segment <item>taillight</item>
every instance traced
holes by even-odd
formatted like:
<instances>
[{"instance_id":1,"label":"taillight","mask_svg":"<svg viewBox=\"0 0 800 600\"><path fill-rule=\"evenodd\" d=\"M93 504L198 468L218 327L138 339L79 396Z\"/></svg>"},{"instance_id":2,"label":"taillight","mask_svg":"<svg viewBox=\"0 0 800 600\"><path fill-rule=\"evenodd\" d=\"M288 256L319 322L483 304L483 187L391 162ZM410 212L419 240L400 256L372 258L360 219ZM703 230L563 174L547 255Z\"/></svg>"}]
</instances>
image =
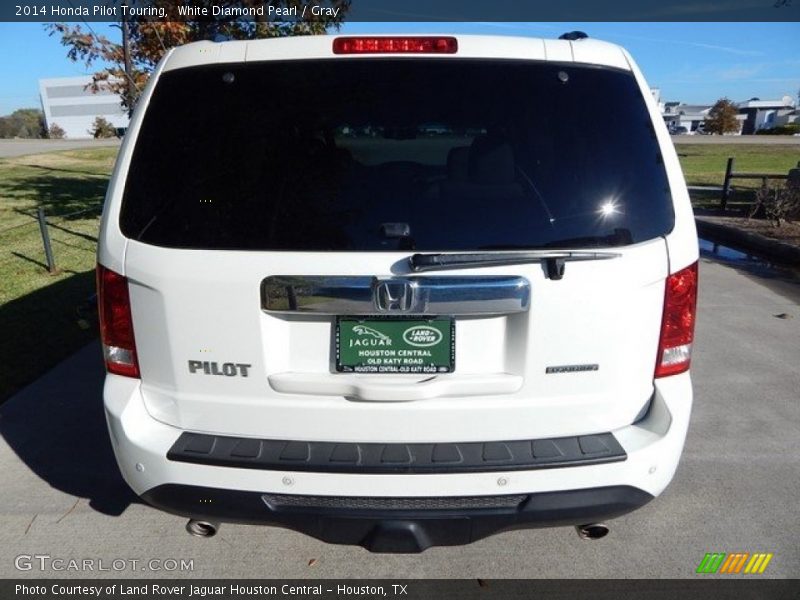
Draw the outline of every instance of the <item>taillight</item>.
<instances>
[{"instance_id":1,"label":"taillight","mask_svg":"<svg viewBox=\"0 0 800 600\"><path fill-rule=\"evenodd\" d=\"M109 373L133 377L140 377L135 344L127 279L120 275L98 264L97 269L97 298L101 335L106 367Z\"/></svg>"},{"instance_id":2,"label":"taillight","mask_svg":"<svg viewBox=\"0 0 800 600\"><path fill-rule=\"evenodd\" d=\"M678 374L686 371L690 368L691 353L696 317L696 310L698 283L698 264L695 263L669 276L666 281L665 300L655 374L655 378Z\"/></svg>"},{"instance_id":3,"label":"taillight","mask_svg":"<svg viewBox=\"0 0 800 600\"><path fill-rule=\"evenodd\" d=\"M333 53L338 54L364 54L387 53L419 53L452 54L457 53L458 45L456 37L338 37L333 40Z\"/></svg>"}]
</instances>

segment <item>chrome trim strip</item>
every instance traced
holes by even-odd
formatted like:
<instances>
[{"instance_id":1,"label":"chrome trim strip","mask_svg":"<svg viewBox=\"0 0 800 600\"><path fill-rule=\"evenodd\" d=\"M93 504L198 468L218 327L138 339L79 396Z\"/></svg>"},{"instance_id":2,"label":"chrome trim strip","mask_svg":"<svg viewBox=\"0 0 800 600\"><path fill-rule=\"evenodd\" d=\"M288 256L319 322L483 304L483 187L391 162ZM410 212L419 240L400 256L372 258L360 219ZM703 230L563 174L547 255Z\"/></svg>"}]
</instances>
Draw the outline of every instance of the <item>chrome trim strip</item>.
<instances>
[{"instance_id":1,"label":"chrome trim strip","mask_svg":"<svg viewBox=\"0 0 800 600\"><path fill-rule=\"evenodd\" d=\"M459 316L482 315L502 315L528 311L530 303L530 284L526 278L518 276L503 276L403 277L383 278L364 276L271 276L264 279L261 287L262 309L268 313L283 314L354 315L450 315Z\"/></svg>"}]
</instances>

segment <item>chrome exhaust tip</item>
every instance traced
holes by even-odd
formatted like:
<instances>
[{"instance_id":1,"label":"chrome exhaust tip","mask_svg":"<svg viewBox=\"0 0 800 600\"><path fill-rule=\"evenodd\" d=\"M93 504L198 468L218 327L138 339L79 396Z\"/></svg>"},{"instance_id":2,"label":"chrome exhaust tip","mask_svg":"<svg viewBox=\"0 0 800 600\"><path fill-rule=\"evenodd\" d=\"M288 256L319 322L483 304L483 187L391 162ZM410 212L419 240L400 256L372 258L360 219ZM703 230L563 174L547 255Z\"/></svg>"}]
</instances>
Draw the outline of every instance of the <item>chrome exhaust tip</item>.
<instances>
[{"instance_id":1,"label":"chrome exhaust tip","mask_svg":"<svg viewBox=\"0 0 800 600\"><path fill-rule=\"evenodd\" d=\"M600 523L594 523L592 524L588 524L576 526L576 530L580 538L586 540L596 540L605 537L610 531L607 525Z\"/></svg>"},{"instance_id":2,"label":"chrome exhaust tip","mask_svg":"<svg viewBox=\"0 0 800 600\"><path fill-rule=\"evenodd\" d=\"M186 531L193 536L208 538L213 537L217 532L220 524L213 522L201 520L190 519L186 525Z\"/></svg>"}]
</instances>

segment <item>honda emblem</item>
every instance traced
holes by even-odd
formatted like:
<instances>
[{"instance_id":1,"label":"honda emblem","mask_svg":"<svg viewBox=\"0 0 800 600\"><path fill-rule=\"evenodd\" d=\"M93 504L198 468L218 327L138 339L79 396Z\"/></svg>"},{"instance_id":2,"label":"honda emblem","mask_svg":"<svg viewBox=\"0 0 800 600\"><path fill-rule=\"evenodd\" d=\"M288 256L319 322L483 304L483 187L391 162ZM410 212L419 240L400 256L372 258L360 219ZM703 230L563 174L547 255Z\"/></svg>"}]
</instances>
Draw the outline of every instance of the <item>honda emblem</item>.
<instances>
[{"instance_id":1,"label":"honda emblem","mask_svg":"<svg viewBox=\"0 0 800 600\"><path fill-rule=\"evenodd\" d=\"M375 305L378 310L384 312L399 312L410 311L413 305L414 295L414 288L410 281L398 281L388 280L386 281L380 281L375 288Z\"/></svg>"}]
</instances>

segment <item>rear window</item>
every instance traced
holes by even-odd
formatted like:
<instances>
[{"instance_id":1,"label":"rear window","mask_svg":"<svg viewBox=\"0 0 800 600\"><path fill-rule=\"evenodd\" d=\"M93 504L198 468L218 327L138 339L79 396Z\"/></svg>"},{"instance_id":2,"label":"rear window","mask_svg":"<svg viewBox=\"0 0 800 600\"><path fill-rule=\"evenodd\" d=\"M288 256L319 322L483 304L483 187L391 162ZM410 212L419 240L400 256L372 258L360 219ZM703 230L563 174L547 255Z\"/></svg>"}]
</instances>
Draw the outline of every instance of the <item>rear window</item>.
<instances>
[{"instance_id":1,"label":"rear window","mask_svg":"<svg viewBox=\"0 0 800 600\"><path fill-rule=\"evenodd\" d=\"M121 227L126 236L154 245L187 248L312 251L458 250L617 246L648 240L669 232L673 224L672 204L661 153L638 86L630 73L604 68L526 61L403 58L265 62L195 67L163 73L147 109L130 165L121 212Z\"/></svg>"}]
</instances>

